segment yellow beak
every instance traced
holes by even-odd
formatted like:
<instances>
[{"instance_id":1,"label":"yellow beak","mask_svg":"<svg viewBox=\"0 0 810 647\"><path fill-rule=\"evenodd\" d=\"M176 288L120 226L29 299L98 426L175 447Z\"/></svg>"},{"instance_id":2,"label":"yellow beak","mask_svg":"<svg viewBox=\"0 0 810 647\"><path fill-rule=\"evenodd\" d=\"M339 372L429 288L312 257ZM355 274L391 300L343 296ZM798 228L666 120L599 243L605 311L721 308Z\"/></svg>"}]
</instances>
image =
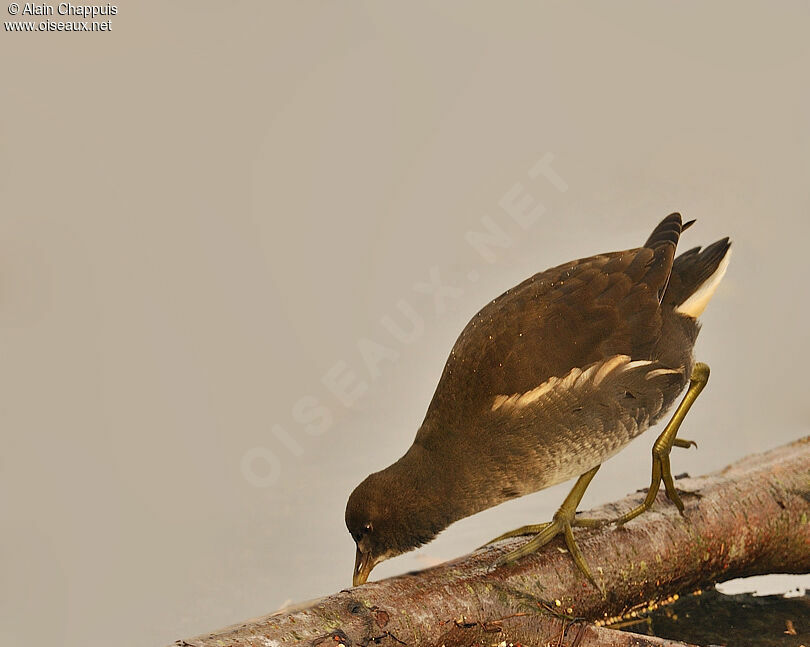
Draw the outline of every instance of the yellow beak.
<instances>
[{"instance_id":1,"label":"yellow beak","mask_svg":"<svg viewBox=\"0 0 810 647\"><path fill-rule=\"evenodd\" d=\"M367 580L371 571L375 564L371 557L371 553L363 553L357 547L355 564L353 574L353 586L358 586L364 584Z\"/></svg>"}]
</instances>

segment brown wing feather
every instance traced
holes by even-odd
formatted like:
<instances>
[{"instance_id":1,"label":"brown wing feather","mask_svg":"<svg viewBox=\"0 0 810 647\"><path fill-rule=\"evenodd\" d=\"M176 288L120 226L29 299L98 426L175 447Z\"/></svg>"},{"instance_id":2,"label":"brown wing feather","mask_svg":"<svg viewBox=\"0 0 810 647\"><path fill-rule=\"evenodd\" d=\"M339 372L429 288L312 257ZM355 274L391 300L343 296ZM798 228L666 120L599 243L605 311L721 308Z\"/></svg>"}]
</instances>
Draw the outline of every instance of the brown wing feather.
<instances>
[{"instance_id":1,"label":"brown wing feather","mask_svg":"<svg viewBox=\"0 0 810 647\"><path fill-rule=\"evenodd\" d=\"M594 256L567 263L537 274L492 301L476 314L461 333L448 359L417 440L424 443L433 429L462 426L490 406L494 395L526 392L552 377L565 375L573 368L586 366L612 355L621 354L637 359L651 359L662 328L660 299L669 279L675 248L670 236L665 236L653 246ZM670 215L659 227L672 228L675 217Z\"/></svg>"}]
</instances>

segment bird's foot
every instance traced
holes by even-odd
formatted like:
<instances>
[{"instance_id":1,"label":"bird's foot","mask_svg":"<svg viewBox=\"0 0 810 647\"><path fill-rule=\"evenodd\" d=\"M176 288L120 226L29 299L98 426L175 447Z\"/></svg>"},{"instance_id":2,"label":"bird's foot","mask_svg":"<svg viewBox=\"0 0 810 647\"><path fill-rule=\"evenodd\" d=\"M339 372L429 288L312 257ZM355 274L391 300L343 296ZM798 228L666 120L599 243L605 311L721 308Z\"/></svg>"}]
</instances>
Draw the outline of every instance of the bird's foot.
<instances>
[{"instance_id":1,"label":"bird's foot","mask_svg":"<svg viewBox=\"0 0 810 647\"><path fill-rule=\"evenodd\" d=\"M657 441L653 449L653 463L651 484L643 502L615 520L616 525L621 526L650 509L659 491L661 482L663 481L667 496L675 505L683 516L684 505L675 487L671 472L669 457L670 448L660 447Z\"/></svg>"},{"instance_id":2,"label":"bird's foot","mask_svg":"<svg viewBox=\"0 0 810 647\"><path fill-rule=\"evenodd\" d=\"M600 467L597 466L580 476L576 483L549 523L523 527L500 536L499 539L527 534L536 534L533 538L521 546L496 560L493 565L494 568L517 560L536 551L550 541L559 534L563 534L569 551L575 563L581 572L604 594L604 590L595 580L575 540L572 526L594 526L599 520L581 519L576 519L576 510L588 485Z\"/></svg>"},{"instance_id":3,"label":"bird's foot","mask_svg":"<svg viewBox=\"0 0 810 647\"><path fill-rule=\"evenodd\" d=\"M621 516L615 520L616 525L620 526L640 515L651 508L659 491L661 483L663 482L667 498L676 506L680 514L684 516L684 505L680 495L674 484L669 455L673 446L684 447L697 446L696 442L675 438L670 446L659 438L653 448L653 456L652 479L644 501L636 507Z\"/></svg>"},{"instance_id":4,"label":"bird's foot","mask_svg":"<svg viewBox=\"0 0 810 647\"><path fill-rule=\"evenodd\" d=\"M543 523L526 525L500 535L479 546L477 550L498 542L507 538L536 535L542 532L554 522L545 522ZM582 518L576 517L569 524L574 527L599 528L614 522L612 519L602 519Z\"/></svg>"},{"instance_id":5,"label":"bird's foot","mask_svg":"<svg viewBox=\"0 0 810 647\"><path fill-rule=\"evenodd\" d=\"M604 594L604 589L596 581L580 549L575 540L572 527L582 525L581 521L602 521L600 520L578 520L566 510L560 509L554 516L552 522L519 528L498 538L503 538L528 534L534 534L534 531L522 532L528 529L539 529L533 538L521 546L500 557L494 562L493 568L512 563L527 555L535 552L548 543L559 534L564 535L566 545L578 569Z\"/></svg>"}]
</instances>

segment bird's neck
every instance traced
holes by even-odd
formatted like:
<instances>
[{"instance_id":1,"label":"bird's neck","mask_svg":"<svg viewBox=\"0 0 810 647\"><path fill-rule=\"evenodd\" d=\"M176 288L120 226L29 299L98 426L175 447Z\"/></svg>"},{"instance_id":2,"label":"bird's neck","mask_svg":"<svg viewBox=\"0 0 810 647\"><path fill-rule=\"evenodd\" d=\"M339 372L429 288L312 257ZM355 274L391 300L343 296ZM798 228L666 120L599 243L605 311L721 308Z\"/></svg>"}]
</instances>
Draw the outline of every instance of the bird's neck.
<instances>
[{"instance_id":1,"label":"bird's neck","mask_svg":"<svg viewBox=\"0 0 810 647\"><path fill-rule=\"evenodd\" d=\"M492 479L496 474L489 465L469 463L469 455L460 447L441 448L425 447L416 441L404 456L390 467L398 473L398 482L403 485L400 494L405 499L404 504L413 509L415 515L429 516L437 521L438 532L454 522L525 493L499 487L498 481Z\"/></svg>"},{"instance_id":2,"label":"bird's neck","mask_svg":"<svg viewBox=\"0 0 810 647\"><path fill-rule=\"evenodd\" d=\"M415 442L404 455L387 469L396 484L395 501L405 524L421 525L423 529L429 526L432 534L436 534L461 517L456 514L452 482L443 468L439 455Z\"/></svg>"}]
</instances>

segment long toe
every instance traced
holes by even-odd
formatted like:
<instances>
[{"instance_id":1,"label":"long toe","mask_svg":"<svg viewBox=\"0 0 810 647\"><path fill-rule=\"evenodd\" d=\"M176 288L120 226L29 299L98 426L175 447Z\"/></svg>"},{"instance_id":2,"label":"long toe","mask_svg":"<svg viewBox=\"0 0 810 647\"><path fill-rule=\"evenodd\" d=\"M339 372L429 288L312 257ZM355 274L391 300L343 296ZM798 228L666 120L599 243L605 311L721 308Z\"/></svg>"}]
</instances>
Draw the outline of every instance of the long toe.
<instances>
[{"instance_id":1,"label":"long toe","mask_svg":"<svg viewBox=\"0 0 810 647\"><path fill-rule=\"evenodd\" d=\"M564 533L567 547L577 567L594 586L602 592L603 596L605 595L605 590L595 579L576 541L570 524L565 524Z\"/></svg>"},{"instance_id":2,"label":"long toe","mask_svg":"<svg viewBox=\"0 0 810 647\"><path fill-rule=\"evenodd\" d=\"M479 547L479 549L508 538L522 536L535 535L540 533L548 527L551 522L544 522L546 523L526 525L498 536Z\"/></svg>"},{"instance_id":3,"label":"long toe","mask_svg":"<svg viewBox=\"0 0 810 647\"><path fill-rule=\"evenodd\" d=\"M614 522L614 519L603 519L585 518L575 517L570 523L572 527L595 528L600 528Z\"/></svg>"},{"instance_id":4,"label":"long toe","mask_svg":"<svg viewBox=\"0 0 810 647\"><path fill-rule=\"evenodd\" d=\"M682 516L684 513L684 505L675 487L671 471L669 455L668 453L661 457L661 478L664 484L667 497L675 504Z\"/></svg>"},{"instance_id":5,"label":"long toe","mask_svg":"<svg viewBox=\"0 0 810 647\"><path fill-rule=\"evenodd\" d=\"M546 524L542 531L526 543L496 560L495 565L497 566L511 563L527 555L535 552L550 541L558 534L563 533L563 525L559 520L555 520Z\"/></svg>"}]
</instances>

